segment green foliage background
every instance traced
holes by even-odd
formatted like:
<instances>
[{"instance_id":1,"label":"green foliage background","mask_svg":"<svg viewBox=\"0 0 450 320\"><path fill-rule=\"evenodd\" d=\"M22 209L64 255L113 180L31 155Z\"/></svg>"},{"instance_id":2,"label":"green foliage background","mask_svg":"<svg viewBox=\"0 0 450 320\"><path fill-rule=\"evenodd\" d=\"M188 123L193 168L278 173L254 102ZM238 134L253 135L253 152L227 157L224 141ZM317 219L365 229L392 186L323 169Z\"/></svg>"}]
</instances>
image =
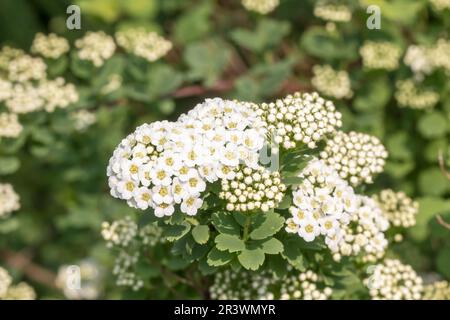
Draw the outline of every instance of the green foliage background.
<instances>
[{"instance_id":1,"label":"green foliage background","mask_svg":"<svg viewBox=\"0 0 450 320\"><path fill-rule=\"evenodd\" d=\"M366 39L381 39L390 41L405 49L411 43L434 43L439 36L447 36L450 29L450 10L437 14L425 0L369 1L382 7L382 30L367 30L365 23L368 15L357 6L357 1L347 1L355 10L352 22L337 25L338 33L329 34L324 23L312 15L314 1L283 0L274 13L264 16L246 11L238 1L228 0L77 0L82 9L82 29L71 31L65 28L65 10L70 1L36 0L2 0L0 4L0 43L28 49L36 32L55 32L73 40L90 30L105 30L108 34L132 24L159 31L176 46L163 60L150 64L120 55L109 61L97 72L81 64L64 62L50 67L55 75L71 74L82 97L73 109L86 108L96 112L99 121L83 133L76 132L64 109L51 114L34 113L23 116L24 131L19 138L0 141L0 180L12 183L21 200L22 208L10 218L0 222L0 259L6 259L5 251L25 254L36 264L55 273L61 264L71 264L90 256L107 270L102 298L170 298L175 296L166 283L174 282L170 274L161 277L158 270L149 268L143 271L156 290L149 290L143 293L124 292L115 287L110 271L114 258L99 235L101 222L139 213L109 195L105 172L108 159L118 142L138 125L160 119L173 119L207 97L217 96L254 101L268 101L295 91L311 91L312 65L326 63L349 72L355 94L351 100L334 102L344 115L345 130L354 130L373 134L382 139L390 154L385 172L369 188L370 193L386 187L404 191L421 203L417 225L409 231L404 242L391 248L390 255L397 255L420 272L438 272L450 281L450 232L437 222L435 214L440 214L444 220L450 221L450 183L441 172L438 162L439 150L449 159L450 117L450 82L447 74L435 73L427 81L441 96L439 104L432 111L419 111L398 107L394 98L395 81L408 75L410 71L403 65L394 72L366 71L362 69L359 48ZM23 271L17 270L14 275L32 283L41 298L62 298L59 291L28 277ZM112 95L102 95L99 91L113 72L124 76L124 85ZM156 254L168 269L175 272L185 267L182 262L171 259L162 250ZM185 288L178 291L186 297L198 298L198 293ZM194 235L200 243L205 236L200 227ZM165 286L157 285L162 278Z\"/></svg>"}]
</instances>

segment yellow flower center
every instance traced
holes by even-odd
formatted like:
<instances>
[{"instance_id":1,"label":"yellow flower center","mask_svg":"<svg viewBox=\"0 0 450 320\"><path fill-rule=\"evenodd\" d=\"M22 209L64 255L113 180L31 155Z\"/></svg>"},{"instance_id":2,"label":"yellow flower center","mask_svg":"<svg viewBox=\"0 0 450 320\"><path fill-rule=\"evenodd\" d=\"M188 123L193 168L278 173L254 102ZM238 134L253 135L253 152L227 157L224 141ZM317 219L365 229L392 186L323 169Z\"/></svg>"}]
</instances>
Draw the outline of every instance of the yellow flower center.
<instances>
[{"instance_id":1,"label":"yellow flower center","mask_svg":"<svg viewBox=\"0 0 450 320\"><path fill-rule=\"evenodd\" d=\"M135 174L138 172L138 166L133 164L133 165L130 166L130 173Z\"/></svg>"},{"instance_id":2,"label":"yellow flower center","mask_svg":"<svg viewBox=\"0 0 450 320\"><path fill-rule=\"evenodd\" d=\"M152 198L151 197L149 193L143 193L141 197L142 200L144 201L148 201Z\"/></svg>"},{"instance_id":3,"label":"yellow flower center","mask_svg":"<svg viewBox=\"0 0 450 320\"><path fill-rule=\"evenodd\" d=\"M311 225L307 225L305 228L305 231L308 233L313 233L314 229L315 228Z\"/></svg>"},{"instance_id":4,"label":"yellow flower center","mask_svg":"<svg viewBox=\"0 0 450 320\"><path fill-rule=\"evenodd\" d=\"M134 186L135 187L133 182L127 182L126 184L126 188L128 191L132 191L134 190Z\"/></svg>"},{"instance_id":5,"label":"yellow flower center","mask_svg":"<svg viewBox=\"0 0 450 320\"><path fill-rule=\"evenodd\" d=\"M190 178L189 181L189 185L192 187L196 187L198 183L198 180L195 178Z\"/></svg>"}]
</instances>

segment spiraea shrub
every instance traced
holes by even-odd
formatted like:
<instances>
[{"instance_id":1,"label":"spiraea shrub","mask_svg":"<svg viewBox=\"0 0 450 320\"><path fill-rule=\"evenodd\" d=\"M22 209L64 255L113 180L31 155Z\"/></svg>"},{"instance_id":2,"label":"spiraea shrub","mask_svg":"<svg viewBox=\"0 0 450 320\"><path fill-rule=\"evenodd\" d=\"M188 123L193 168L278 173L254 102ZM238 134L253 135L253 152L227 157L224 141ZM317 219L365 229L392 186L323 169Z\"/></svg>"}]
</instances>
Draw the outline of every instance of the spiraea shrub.
<instances>
[{"instance_id":1,"label":"spiraea shrub","mask_svg":"<svg viewBox=\"0 0 450 320\"><path fill-rule=\"evenodd\" d=\"M66 2L35 1L20 5L7 1L0 2L0 259L0 299L320 299L449 299L450 261L450 186L449 161L450 85L450 4L444 0L376 0L381 13L380 30L369 27L367 8L375 3L364 0L263 0L138 0L128 1L76 0L82 15L80 31L66 28Z\"/></svg>"}]
</instances>

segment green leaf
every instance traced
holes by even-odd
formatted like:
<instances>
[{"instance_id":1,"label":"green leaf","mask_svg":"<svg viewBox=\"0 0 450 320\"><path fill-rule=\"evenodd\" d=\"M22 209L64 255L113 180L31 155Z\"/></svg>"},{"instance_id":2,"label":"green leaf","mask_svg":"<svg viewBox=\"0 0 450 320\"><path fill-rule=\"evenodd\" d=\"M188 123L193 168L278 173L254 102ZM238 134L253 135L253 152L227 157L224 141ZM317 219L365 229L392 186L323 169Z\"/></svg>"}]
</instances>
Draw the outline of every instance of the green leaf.
<instances>
[{"instance_id":1,"label":"green leaf","mask_svg":"<svg viewBox=\"0 0 450 320\"><path fill-rule=\"evenodd\" d=\"M216 81L220 78L223 71L230 61L231 54L230 50L226 44L219 40L210 39L209 40L193 43L186 48L184 57L185 61L189 68L188 76L193 80L203 80L204 85L210 87L214 85Z\"/></svg>"},{"instance_id":2,"label":"green leaf","mask_svg":"<svg viewBox=\"0 0 450 320\"><path fill-rule=\"evenodd\" d=\"M282 242L275 238L271 238L262 242L258 245L263 251L266 254L278 254L282 252L284 248Z\"/></svg>"},{"instance_id":3,"label":"green leaf","mask_svg":"<svg viewBox=\"0 0 450 320\"><path fill-rule=\"evenodd\" d=\"M279 204L277 208L280 209L288 209L292 204L292 195L288 193L286 193L283 198L283 199Z\"/></svg>"},{"instance_id":4,"label":"green leaf","mask_svg":"<svg viewBox=\"0 0 450 320\"><path fill-rule=\"evenodd\" d=\"M241 239L236 236L225 234L219 234L215 239L216 246L219 250L224 251L235 252L243 250L245 248L245 244L244 243Z\"/></svg>"},{"instance_id":5,"label":"green leaf","mask_svg":"<svg viewBox=\"0 0 450 320\"><path fill-rule=\"evenodd\" d=\"M178 88L181 84L183 80L183 76L179 73L172 67L168 65L161 65L163 64L152 67L149 71L148 76L148 80L147 91L150 97L153 99L166 95L172 92Z\"/></svg>"},{"instance_id":6,"label":"green leaf","mask_svg":"<svg viewBox=\"0 0 450 320\"><path fill-rule=\"evenodd\" d=\"M444 248L440 250L438 255L436 259L436 265L439 272L447 278L450 278L450 247L444 247Z\"/></svg>"},{"instance_id":7,"label":"green leaf","mask_svg":"<svg viewBox=\"0 0 450 320\"><path fill-rule=\"evenodd\" d=\"M202 39L210 32L211 28L210 16L212 12L213 6L208 2L203 2L203 3L195 7L188 11L179 18L175 25L175 32L174 36L177 41L183 44Z\"/></svg>"},{"instance_id":8,"label":"green leaf","mask_svg":"<svg viewBox=\"0 0 450 320\"><path fill-rule=\"evenodd\" d=\"M217 267L218 266L222 266L227 264L232 260L234 256L233 254L228 252L229 251L221 251L214 247L209 253L207 257L207 261L208 265Z\"/></svg>"},{"instance_id":9,"label":"green leaf","mask_svg":"<svg viewBox=\"0 0 450 320\"><path fill-rule=\"evenodd\" d=\"M418 123L418 129L421 134L426 138L430 138L431 139L441 137L446 134L448 130L448 126L446 117L442 113L438 111L434 111L434 112L423 115L420 119Z\"/></svg>"},{"instance_id":10,"label":"green leaf","mask_svg":"<svg viewBox=\"0 0 450 320\"><path fill-rule=\"evenodd\" d=\"M285 219L277 213L273 211L270 211L260 216L264 219L254 228L250 234L250 238L256 240L264 239L273 235L279 231L282 227L284 225Z\"/></svg>"},{"instance_id":11,"label":"green leaf","mask_svg":"<svg viewBox=\"0 0 450 320\"><path fill-rule=\"evenodd\" d=\"M182 224L178 225L167 225L163 227L163 237L164 237L170 242L176 241L177 240L181 238L188 233L191 227L190 223L184 222Z\"/></svg>"},{"instance_id":12,"label":"green leaf","mask_svg":"<svg viewBox=\"0 0 450 320\"><path fill-rule=\"evenodd\" d=\"M444 194L448 188L450 183L443 174L440 169L436 167L431 168L427 169L420 172L419 179L418 184L419 182L419 187L421 191L424 195L428 195L437 196Z\"/></svg>"},{"instance_id":13,"label":"green leaf","mask_svg":"<svg viewBox=\"0 0 450 320\"><path fill-rule=\"evenodd\" d=\"M286 185L298 185L302 183L304 179L300 177L294 176L290 176L282 179L282 182Z\"/></svg>"},{"instance_id":14,"label":"green leaf","mask_svg":"<svg viewBox=\"0 0 450 320\"><path fill-rule=\"evenodd\" d=\"M246 249L241 252L238 256L238 259L241 264L245 269L250 270L257 270L264 263L265 257L264 251L261 249L255 248L257 249Z\"/></svg>"},{"instance_id":15,"label":"green leaf","mask_svg":"<svg viewBox=\"0 0 450 320\"><path fill-rule=\"evenodd\" d=\"M419 206L419 212L416 218L416 225L408 230L409 235L413 238L418 241L423 241L429 235L429 231L428 224L430 220L435 218L436 215L445 212L450 211L450 202L437 197L424 197L419 199L418 198Z\"/></svg>"},{"instance_id":16,"label":"green leaf","mask_svg":"<svg viewBox=\"0 0 450 320\"><path fill-rule=\"evenodd\" d=\"M258 53L261 53L268 49L276 47L282 39L282 38L288 34L290 30L290 26L288 22L269 19L266 18L259 21L258 25L254 31L240 28L231 32L231 38L241 46Z\"/></svg>"},{"instance_id":17,"label":"green leaf","mask_svg":"<svg viewBox=\"0 0 450 320\"><path fill-rule=\"evenodd\" d=\"M308 54L327 60L339 59L344 60L352 60L358 58L358 42L354 39L345 39L341 38L340 33L331 33L320 27L312 27L303 33L300 43L301 46Z\"/></svg>"},{"instance_id":18,"label":"green leaf","mask_svg":"<svg viewBox=\"0 0 450 320\"><path fill-rule=\"evenodd\" d=\"M219 232L219 233L232 235L239 236L240 234L240 230L241 230L240 226L233 217L232 213L228 212L219 212L221 211L213 213L212 217L212 221L213 225Z\"/></svg>"},{"instance_id":19,"label":"green leaf","mask_svg":"<svg viewBox=\"0 0 450 320\"><path fill-rule=\"evenodd\" d=\"M200 244L206 244L209 238L209 227L206 225L196 225L192 230L192 235L195 241Z\"/></svg>"},{"instance_id":20,"label":"green leaf","mask_svg":"<svg viewBox=\"0 0 450 320\"><path fill-rule=\"evenodd\" d=\"M6 175L11 174L15 172L19 169L20 165L20 161L18 158L14 157L0 157L0 175Z\"/></svg>"},{"instance_id":21,"label":"green leaf","mask_svg":"<svg viewBox=\"0 0 450 320\"><path fill-rule=\"evenodd\" d=\"M146 212L140 214L140 216L138 220L138 227L141 228L142 228L148 225L149 224L156 222L159 218L154 215L153 209L149 208Z\"/></svg>"},{"instance_id":22,"label":"green leaf","mask_svg":"<svg viewBox=\"0 0 450 320\"><path fill-rule=\"evenodd\" d=\"M375 5L379 7L383 18L388 19L396 23L401 24L412 25L417 22L417 17L419 13L426 5L426 1L415 1L411 2L410 0L397 0L393 1L387 0L362 0L361 6L367 7L371 5Z\"/></svg>"}]
</instances>

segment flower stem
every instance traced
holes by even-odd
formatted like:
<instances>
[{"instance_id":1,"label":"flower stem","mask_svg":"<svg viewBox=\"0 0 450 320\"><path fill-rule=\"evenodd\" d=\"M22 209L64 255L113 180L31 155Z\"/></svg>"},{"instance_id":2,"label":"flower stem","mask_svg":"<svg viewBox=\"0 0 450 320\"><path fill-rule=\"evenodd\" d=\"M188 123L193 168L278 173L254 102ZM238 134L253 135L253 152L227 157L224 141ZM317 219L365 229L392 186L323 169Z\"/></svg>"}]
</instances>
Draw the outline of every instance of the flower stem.
<instances>
[{"instance_id":1,"label":"flower stem","mask_svg":"<svg viewBox=\"0 0 450 320\"><path fill-rule=\"evenodd\" d=\"M248 239L250 226L251 224L251 216L247 216L244 227L243 238L244 242L245 241Z\"/></svg>"}]
</instances>

